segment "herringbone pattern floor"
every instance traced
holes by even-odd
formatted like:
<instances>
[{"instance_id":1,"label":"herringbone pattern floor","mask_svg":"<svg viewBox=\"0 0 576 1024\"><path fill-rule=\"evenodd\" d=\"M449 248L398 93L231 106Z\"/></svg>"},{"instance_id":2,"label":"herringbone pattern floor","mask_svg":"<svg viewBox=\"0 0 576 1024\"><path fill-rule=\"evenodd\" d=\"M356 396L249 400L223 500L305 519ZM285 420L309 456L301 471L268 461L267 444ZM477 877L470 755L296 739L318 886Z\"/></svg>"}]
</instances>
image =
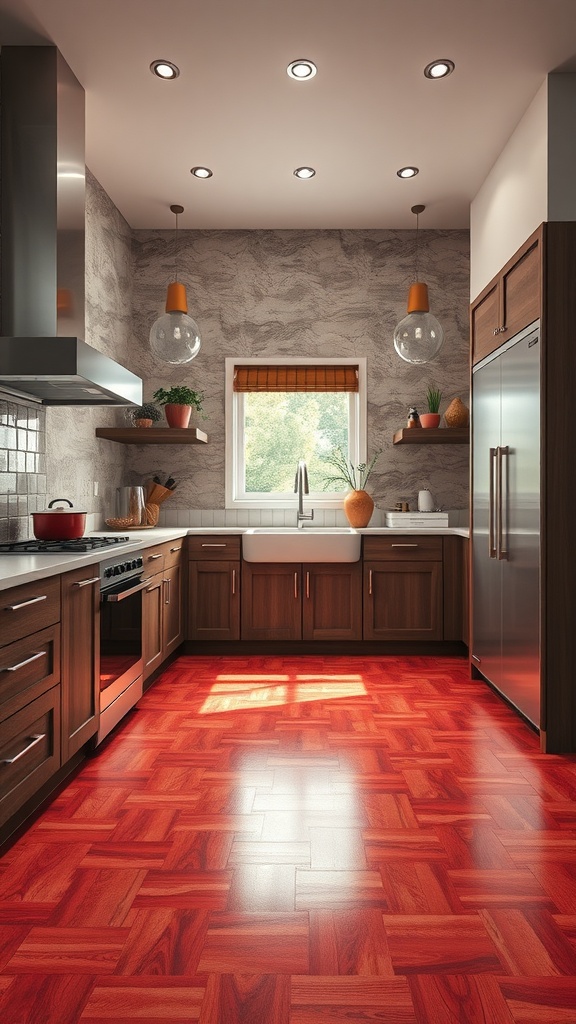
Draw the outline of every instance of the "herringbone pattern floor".
<instances>
[{"instance_id":1,"label":"herringbone pattern floor","mask_svg":"<svg viewBox=\"0 0 576 1024\"><path fill-rule=\"evenodd\" d=\"M162 677L97 757L93 758L0 863L0 1020L5 1024L305 1024L576 1024L576 759L541 755L534 734L483 684L469 679L465 661L453 658L195 658L182 657Z\"/></svg>"}]
</instances>

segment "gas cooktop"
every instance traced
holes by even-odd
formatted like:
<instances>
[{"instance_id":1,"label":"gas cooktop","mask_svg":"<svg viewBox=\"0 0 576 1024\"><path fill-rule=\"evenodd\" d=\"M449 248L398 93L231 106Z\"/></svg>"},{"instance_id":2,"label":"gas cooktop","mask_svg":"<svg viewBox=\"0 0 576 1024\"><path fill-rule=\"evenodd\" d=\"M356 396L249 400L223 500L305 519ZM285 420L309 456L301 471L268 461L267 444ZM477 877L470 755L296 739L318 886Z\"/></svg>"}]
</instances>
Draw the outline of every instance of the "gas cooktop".
<instances>
[{"instance_id":1,"label":"gas cooktop","mask_svg":"<svg viewBox=\"0 0 576 1024\"><path fill-rule=\"evenodd\" d=\"M0 554L12 553L17 554L32 554L36 553L47 554L70 553L80 553L105 548L111 548L115 545L129 541L129 536L110 536L96 537L84 537L72 540L40 540L34 539L23 541L0 543Z\"/></svg>"}]
</instances>

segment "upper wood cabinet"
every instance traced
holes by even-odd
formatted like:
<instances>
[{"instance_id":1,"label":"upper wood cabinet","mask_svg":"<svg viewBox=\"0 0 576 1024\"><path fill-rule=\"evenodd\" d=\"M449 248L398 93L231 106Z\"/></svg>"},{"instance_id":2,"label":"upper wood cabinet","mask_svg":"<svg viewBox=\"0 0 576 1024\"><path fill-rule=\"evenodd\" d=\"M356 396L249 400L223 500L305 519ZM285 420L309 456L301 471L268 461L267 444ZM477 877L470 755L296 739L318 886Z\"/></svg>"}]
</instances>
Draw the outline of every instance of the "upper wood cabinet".
<instances>
[{"instance_id":1,"label":"upper wood cabinet","mask_svg":"<svg viewBox=\"0 0 576 1024\"><path fill-rule=\"evenodd\" d=\"M540 317L542 308L543 250L543 226L534 232L494 279L484 289L471 305L471 325L472 363L476 364L521 330Z\"/></svg>"}]
</instances>

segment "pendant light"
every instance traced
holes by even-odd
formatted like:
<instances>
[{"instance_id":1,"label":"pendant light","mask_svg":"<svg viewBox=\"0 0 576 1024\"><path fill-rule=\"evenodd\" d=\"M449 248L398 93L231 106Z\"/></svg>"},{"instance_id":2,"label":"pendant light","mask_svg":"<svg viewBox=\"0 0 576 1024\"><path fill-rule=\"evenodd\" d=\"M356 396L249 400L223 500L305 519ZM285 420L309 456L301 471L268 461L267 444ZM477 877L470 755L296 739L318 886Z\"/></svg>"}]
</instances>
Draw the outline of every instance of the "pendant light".
<instances>
[{"instance_id":1,"label":"pendant light","mask_svg":"<svg viewBox=\"0 0 576 1024\"><path fill-rule=\"evenodd\" d=\"M407 309L408 314L397 326L394 333L394 346L398 355L407 362L415 364L426 363L435 357L441 348L444 338L443 329L437 319L429 311L428 287L425 283L418 281L418 272L419 242L418 234L419 216L426 208L420 204L411 207L411 212L416 215L416 248L414 281L409 290Z\"/></svg>"},{"instance_id":2,"label":"pendant light","mask_svg":"<svg viewBox=\"0 0 576 1024\"><path fill-rule=\"evenodd\" d=\"M188 314L186 287L178 281L177 263L178 257L178 217L184 210L182 205L170 205L170 210L175 216L175 238L174 242L175 258L174 280L167 287L165 313L156 320L150 331L150 347L158 359L173 365L187 364L199 354L201 341L198 325Z\"/></svg>"}]
</instances>

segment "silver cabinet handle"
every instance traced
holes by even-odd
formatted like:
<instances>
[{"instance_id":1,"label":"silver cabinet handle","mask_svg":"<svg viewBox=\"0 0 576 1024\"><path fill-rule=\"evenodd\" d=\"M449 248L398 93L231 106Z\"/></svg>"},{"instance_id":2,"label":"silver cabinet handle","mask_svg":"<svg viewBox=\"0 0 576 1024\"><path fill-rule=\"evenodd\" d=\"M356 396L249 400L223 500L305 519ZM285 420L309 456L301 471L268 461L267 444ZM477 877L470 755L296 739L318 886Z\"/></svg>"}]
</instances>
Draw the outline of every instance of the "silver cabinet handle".
<instances>
[{"instance_id":1,"label":"silver cabinet handle","mask_svg":"<svg viewBox=\"0 0 576 1024\"><path fill-rule=\"evenodd\" d=\"M298 571L294 572L294 596L297 600L298 597Z\"/></svg>"},{"instance_id":2,"label":"silver cabinet handle","mask_svg":"<svg viewBox=\"0 0 576 1024\"><path fill-rule=\"evenodd\" d=\"M369 571L369 595L372 595L373 589L373 571L371 568Z\"/></svg>"},{"instance_id":3,"label":"silver cabinet handle","mask_svg":"<svg viewBox=\"0 0 576 1024\"><path fill-rule=\"evenodd\" d=\"M232 569L232 595L235 595L236 591L236 569Z\"/></svg>"},{"instance_id":4,"label":"silver cabinet handle","mask_svg":"<svg viewBox=\"0 0 576 1024\"><path fill-rule=\"evenodd\" d=\"M5 610L10 611L15 611L28 606L47 600L47 595L42 595L17 603L13 605L6 606Z\"/></svg>"},{"instance_id":5,"label":"silver cabinet handle","mask_svg":"<svg viewBox=\"0 0 576 1024\"><path fill-rule=\"evenodd\" d=\"M165 604L168 605L170 604L170 585L171 581L170 578L164 578L163 582L165 586Z\"/></svg>"},{"instance_id":6,"label":"silver cabinet handle","mask_svg":"<svg viewBox=\"0 0 576 1024\"><path fill-rule=\"evenodd\" d=\"M507 501L508 459L510 453L508 445L498 448L499 454L499 529L497 542L498 544L498 560L508 560L508 552L506 535L507 527ZM505 466L505 474L503 471Z\"/></svg>"},{"instance_id":7,"label":"silver cabinet handle","mask_svg":"<svg viewBox=\"0 0 576 1024\"><path fill-rule=\"evenodd\" d=\"M17 664L12 666L7 666L1 669L0 671L9 672L15 672L41 658L47 654L46 650L33 654L32 656Z\"/></svg>"},{"instance_id":8,"label":"silver cabinet handle","mask_svg":"<svg viewBox=\"0 0 576 1024\"><path fill-rule=\"evenodd\" d=\"M18 754L11 758L2 759L2 764L10 765L15 763L45 738L46 734L34 734L30 737L30 741Z\"/></svg>"},{"instance_id":9,"label":"silver cabinet handle","mask_svg":"<svg viewBox=\"0 0 576 1024\"><path fill-rule=\"evenodd\" d=\"M201 543L201 547L204 548L224 548L228 545L225 543L211 543L205 542L207 543Z\"/></svg>"},{"instance_id":10,"label":"silver cabinet handle","mask_svg":"<svg viewBox=\"0 0 576 1024\"><path fill-rule=\"evenodd\" d=\"M391 547L394 548L416 548L419 546L418 543L392 543Z\"/></svg>"},{"instance_id":11,"label":"silver cabinet handle","mask_svg":"<svg viewBox=\"0 0 576 1024\"><path fill-rule=\"evenodd\" d=\"M157 554L150 555L148 556L148 560L154 560L158 559L162 557L162 555L161 553L157 553Z\"/></svg>"},{"instance_id":12,"label":"silver cabinet handle","mask_svg":"<svg viewBox=\"0 0 576 1024\"><path fill-rule=\"evenodd\" d=\"M306 570L306 598L309 599L310 597L310 572Z\"/></svg>"},{"instance_id":13,"label":"silver cabinet handle","mask_svg":"<svg viewBox=\"0 0 576 1024\"><path fill-rule=\"evenodd\" d=\"M496 557L495 534L494 526L495 508L495 467L497 460L497 448L489 448L489 501L488 506L489 528L488 532L489 556L491 559Z\"/></svg>"},{"instance_id":14,"label":"silver cabinet handle","mask_svg":"<svg viewBox=\"0 0 576 1024\"><path fill-rule=\"evenodd\" d=\"M481 664L481 658L473 654L471 656L471 660L478 664Z\"/></svg>"},{"instance_id":15,"label":"silver cabinet handle","mask_svg":"<svg viewBox=\"0 0 576 1024\"><path fill-rule=\"evenodd\" d=\"M75 582L72 586L79 588L100 582L100 576L95 577L81 581Z\"/></svg>"},{"instance_id":16,"label":"silver cabinet handle","mask_svg":"<svg viewBox=\"0 0 576 1024\"><path fill-rule=\"evenodd\" d=\"M180 546L170 548L170 553L175 553L181 550L182 548L181 544Z\"/></svg>"}]
</instances>

